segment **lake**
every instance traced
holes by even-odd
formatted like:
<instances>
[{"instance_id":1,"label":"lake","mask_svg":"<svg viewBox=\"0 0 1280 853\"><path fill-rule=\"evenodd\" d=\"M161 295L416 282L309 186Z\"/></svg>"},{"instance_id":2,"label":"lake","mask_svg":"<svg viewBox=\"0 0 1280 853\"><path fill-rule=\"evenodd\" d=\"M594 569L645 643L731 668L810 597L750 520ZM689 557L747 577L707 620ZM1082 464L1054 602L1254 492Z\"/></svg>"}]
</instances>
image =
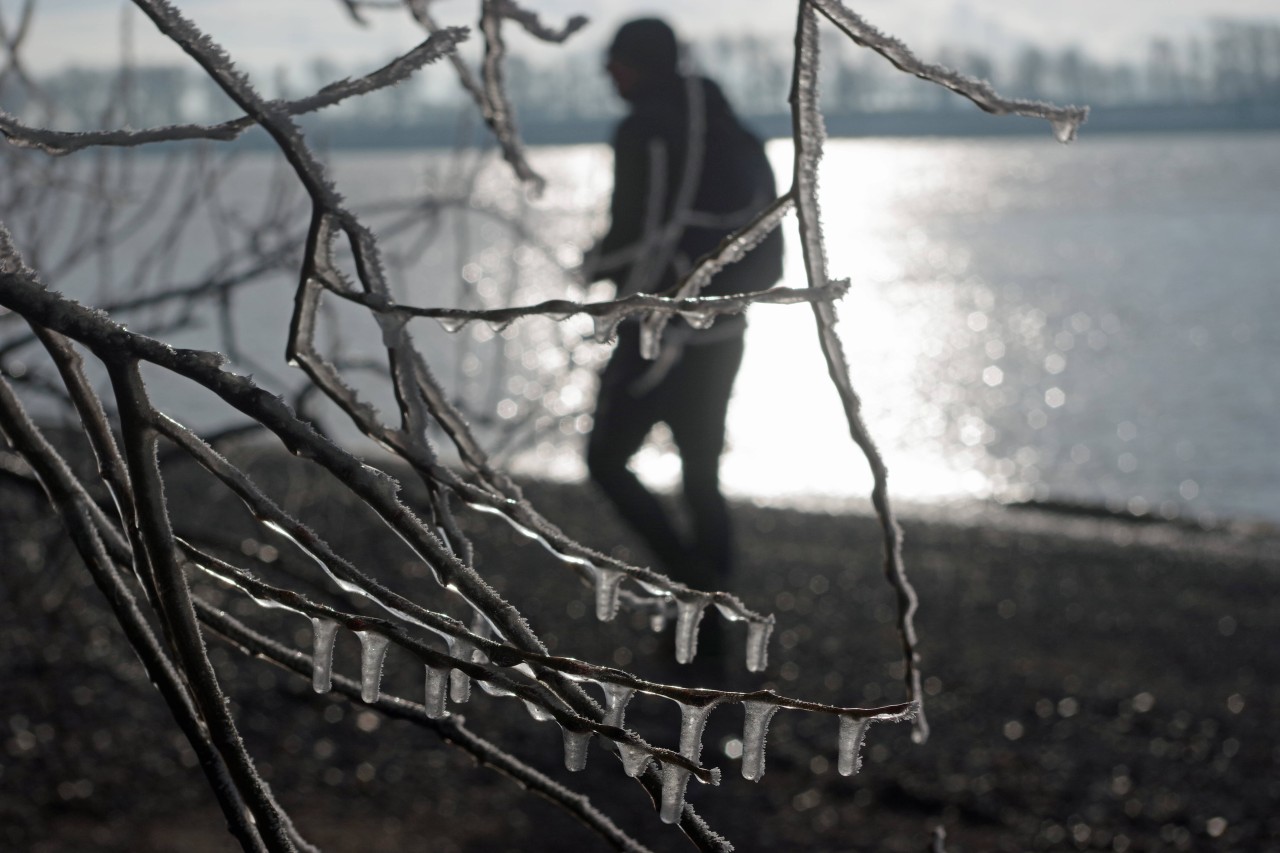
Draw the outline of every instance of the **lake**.
<instances>
[{"instance_id":1,"label":"lake","mask_svg":"<svg viewBox=\"0 0 1280 853\"><path fill-rule=\"evenodd\" d=\"M1087 128L1071 147L1044 138L852 139L829 141L820 181L831 272L853 283L839 309L841 329L868 423L889 464L892 494L900 501L927 504L978 499L1064 501L1159 517L1280 519L1280 459L1271 442L1280 431L1280 287L1280 134L1272 132L1088 137ZM539 200L511 190L504 168L469 155L394 151L333 154L338 186L387 236L388 265L402 299L420 304L473 306L521 303L562 295L607 298L605 289L583 289L562 271L603 225L610 152L600 145L534 149L550 186ZM853 447L816 343L813 316L806 306L757 306L750 310L747 354L729 415L730 447L721 466L727 492L768 501L859 501L870 492L868 468ZM591 326L579 317L560 324L534 318L500 331L477 325L450 336L431 320L414 327L440 378L465 405L481 432L517 470L555 477L582 477L581 448L591 409L592 378L608 349L586 340ZM292 281L280 274L234 299L241 367L283 391L299 383L281 363ZM269 153L245 152L223 187L229 209L256 210L273 201L296 206L301 198L271 187L279 166ZM165 269L176 280L191 280L217 264L215 215L199 214ZM379 356L373 325L348 311L334 309L324 339L353 359ZM207 429L228 421L213 400L157 376L155 390L163 402ZM670 486L678 477L678 460L664 436L656 435L635 462L645 479ZM52 284L91 300L120 290L98 268L70 268ZM440 211L407 207L423 186L473 192L481 205ZM782 186L789 184L790 143L773 141L768 148ZM213 320L180 333L179 344L214 346ZM803 286L803 268L790 232L785 285ZM152 154L134 161L140 184L157 179L166 167ZM388 390L371 380L366 393L385 407L392 404Z\"/></svg>"}]
</instances>

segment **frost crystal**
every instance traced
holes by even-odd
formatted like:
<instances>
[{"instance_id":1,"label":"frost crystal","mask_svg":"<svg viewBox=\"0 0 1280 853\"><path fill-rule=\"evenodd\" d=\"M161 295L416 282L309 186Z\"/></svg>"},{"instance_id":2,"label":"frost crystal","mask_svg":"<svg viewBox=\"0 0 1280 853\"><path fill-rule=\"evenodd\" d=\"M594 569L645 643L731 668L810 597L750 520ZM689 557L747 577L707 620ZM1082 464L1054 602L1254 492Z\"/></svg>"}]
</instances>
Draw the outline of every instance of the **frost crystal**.
<instances>
[{"instance_id":1,"label":"frost crystal","mask_svg":"<svg viewBox=\"0 0 1280 853\"><path fill-rule=\"evenodd\" d=\"M771 703L756 701L744 701L745 719L744 724L742 764L742 776L749 781L758 781L765 774L765 748L768 725L779 707Z\"/></svg>"},{"instance_id":2,"label":"frost crystal","mask_svg":"<svg viewBox=\"0 0 1280 853\"><path fill-rule=\"evenodd\" d=\"M446 704L446 692L449 680L449 670L445 668L434 667L430 665L425 665L425 704L427 716L432 719L440 719L449 715Z\"/></svg>"},{"instance_id":3,"label":"frost crystal","mask_svg":"<svg viewBox=\"0 0 1280 853\"><path fill-rule=\"evenodd\" d=\"M861 747L871 720L867 718L860 718L848 716L841 716L840 721L838 770L842 776L853 776L859 771L862 761L860 754Z\"/></svg>"},{"instance_id":4,"label":"frost crystal","mask_svg":"<svg viewBox=\"0 0 1280 853\"><path fill-rule=\"evenodd\" d=\"M389 637L370 631L356 631L362 645L361 656L361 697L367 703L375 703L378 699L383 663L389 642Z\"/></svg>"},{"instance_id":5,"label":"frost crystal","mask_svg":"<svg viewBox=\"0 0 1280 853\"><path fill-rule=\"evenodd\" d=\"M572 772L579 772L586 768L588 747L592 732L575 732L567 728L562 728L564 744L564 760L566 768Z\"/></svg>"},{"instance_id":6,"label":"frost crystal","mask_svg":"<svg viewBox=\"0 0 1280 853\"><path fill-rule=\"evenodd\" d=\"M311 619L313 627L313 689L318 693L328 693L332 687L332 661L338 625L334 620L316 617Z\"/></svg>"}]
</instances>

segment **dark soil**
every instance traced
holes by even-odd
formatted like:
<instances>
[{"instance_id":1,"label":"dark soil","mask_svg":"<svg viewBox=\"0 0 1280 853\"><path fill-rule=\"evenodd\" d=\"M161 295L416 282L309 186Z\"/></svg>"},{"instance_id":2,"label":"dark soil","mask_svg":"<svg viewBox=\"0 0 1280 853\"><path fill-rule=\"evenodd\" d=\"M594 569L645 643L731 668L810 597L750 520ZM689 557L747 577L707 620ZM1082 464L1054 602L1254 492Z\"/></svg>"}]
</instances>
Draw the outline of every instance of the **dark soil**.
<instances>
[{"instance_id":1,"label":"dark soil","mask_svg":"<svg viewBox=\"0 0 1280 853\"><path fill-rule=\"evenodd\" d=\"M945 827L948 850L1280 850L1280 628L1280 565L1273 531L1209 531L988 509L964 517L923 515L905 518L907 567L922 600L918 619L932 738L914 746L906 724L871 727L862 772L851 780L836 774L836 724L832 718L784 710L771 724L765 779L747 783L725 750L741 732L741 708L724 706L713 713L702 761L725 770L721 787L691 786L690 801L739 850L926 850L933 826ZM0 479L0 849L40 851L235 850L201 770L39 492L9 476ZM728 627L733 667L680 667L671 660L670 633L653 634L641 619L596 623L590 591L535 544L485 518L464 517L478 545L478 567L557 652L634 669L649 678L777 691L842 706L886 704L903 698L892 594L883 579L876 523L866 515L805 512L735 504L740 565L731 587L752 607L778 616L768 673L752 679L739 664L743 628ZM335 694L316 696L306 681L210 638L210 650L260 768L307 837L329 850L532 851L607 849L597 836L424 729L388 720ZM476 693L461 712L473 730L584 793L654 850L689 849L679 834L659 822L646 796L598 745L582 775L562 770L558 728L532 722L519 705ZM415 560L337 486L267 454L255 464L285 502L368 570L429 606L463 615ZM227 551L273 557L262 577L316 593L315 570L251 522L242 508L206 479L178 471L168 486L177 526ZM625 550L630 541L587 485L530 484L529 494L546 515L592 546ZM309 651L310 629L299 617L264 611L226 589L201 589L259 629ZM657 744L675 746L678 713L668 701L639 697L627 721ZM383 688L417 700L421 670L392 650ZM357 644L350 635L339 637L338 670L354 674Z\"/></svg>"}]
</instances>

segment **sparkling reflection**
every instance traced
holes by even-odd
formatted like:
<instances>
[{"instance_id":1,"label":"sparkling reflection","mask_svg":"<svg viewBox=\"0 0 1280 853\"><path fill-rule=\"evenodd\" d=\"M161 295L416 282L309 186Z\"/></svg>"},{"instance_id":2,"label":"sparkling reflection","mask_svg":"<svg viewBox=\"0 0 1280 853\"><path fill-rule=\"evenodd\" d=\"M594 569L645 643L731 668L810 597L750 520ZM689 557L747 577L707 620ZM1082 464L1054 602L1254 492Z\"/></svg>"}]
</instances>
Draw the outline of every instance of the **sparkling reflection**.
<instances>
[{"instance_id":1,"label":"sparkling reflection","mask_svg":"<svg viewBox=\"0 0 1280 853\"><path fill-rule=\"evenodd\" d=\"M1261 320L1280 311L1273 270L1280 265L1280 214L1266 188L1280 181L1280 144L1267 134L1249 138L1177 138L1158 150L1134 140L1107 138L1064 149L1033 139L830 141L820 182L832 274L852 279L852 290L839 307L840 329L868 424L889 463L893 496L911 502L976 497L1105 505L1113 511L1166 517L1215 513L1280 517L1280 461L1270 450L1280 388L1272 377L1279 341ZM729 446L721 468L726 489L738 495L774 499L818 495L864 499L872 480L853 444L816 342L811 312L802 306L753 308L747 352L729 419ZM498 332L481 326L441 372L456 375L456 391L482 432L492 421L503 462L542 476L581 478L581 437L590 430L595 372L609 351L588 341L592 325L580 317L561 322L530 320ZM477 255L436 255L417 302L449 302L445 289L460 279L472 304L525 303L551 297L604 299L609 290L566 283L563 269L602 226L609 168L606 147L582 146L534 151L550 187L541 200L488 198L488 205L527 212L533 235L476 241ZM657 432L634 464L651 484L674 486L680 470L667 438ZM805 284L792 221L785 284ZM779 177L791 172L789 143L772 143L769 150ZM504 183L480 172L481 190ZM1177 160L1178 183L1168 182L1168 165Z\"/></svg>"}]
</instances>

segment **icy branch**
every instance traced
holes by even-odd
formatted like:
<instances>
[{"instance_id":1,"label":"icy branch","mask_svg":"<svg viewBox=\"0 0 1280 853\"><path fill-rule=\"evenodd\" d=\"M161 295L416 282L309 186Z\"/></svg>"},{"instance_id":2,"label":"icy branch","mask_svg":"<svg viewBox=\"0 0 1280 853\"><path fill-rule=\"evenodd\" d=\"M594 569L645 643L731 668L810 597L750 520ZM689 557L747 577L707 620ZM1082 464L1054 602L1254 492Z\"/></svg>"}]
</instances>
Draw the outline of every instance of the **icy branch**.
<instances>
[{"instance_id":1,"label":"icy branch","mask_svg":"<svg viewBox=\"0 0 1280 853\"><path fill-rule=\"evenodd\" d=\"M861 416L861 401L852 385L843 345L836 331L837 316L831 303L815 302L813 306L820 344L833 382L841 400L852 439L863 452L873 475L872 499L882 531L885 575L897 596L899 633L903 651L905 682L910 699L918 704L923 700L914 618L919 599L907 578L902 553L902 535L889 501L887 467ZM802 0L798 14L792 96L793 134L795 141L794 185L805 266L811 286L822 286L828 282L827 260L818 205L817 178L824 137L817 87L819 56L818 23L812 2ZM914 738L921 743L928 737L928 727L922 708L915 720Z\"/></svg>"},{"instance_id":2,"label":"icy branch","mask_svg":"<svg viewBox=\"0 0 1280 853\"><path fill-rule=\"evenodd\" d=\"M597 319L597 328L613 331L626 318L633 315L654 312L669 316L693 317L699 322L705 322L706 318L743 312L752 304L794 304L806 302L839 300L848 291L845 283L833 283L827 287L812 289L774 288L759 292L709 297L674 298L644 293L604 302L586 303L555 299L528 306L488 309L463 309L410 306L384 302L373 298L335 289L339 296L365 306L376 312L411 317L436 319L447 332L458 332L472 322L483 322L500 329L520 319L541 316L559 321L580 313ZM597 341L605 343L614 336L607 331L597 335Z\"/></svg>"},{"instance_id":3,"label":"icy branch","mask_svg":"<svg viewBox=\"0 0 1280 853\"><path fill-rule=\"evenodd\" d=\"M7 113L0 111L0 132L14 146L35 148L53 155L64 155L91 147L131 147L160 142L191 140L229 141L257 123L256 118L245 116L215 125L175 125L139 130L126 129L109 131L65 132L27 126ZM338 104L345 100L402 82L422 67L456 51L456 46L467 38L466 28L447 28L434 33L412 50L373 72L354 80L346 79L327 85L315 94L298 100L270 102L272 110L290 116L307 114Z\"/></svg>"},{"instance_id":4,"label":"icy branch","mask_svg":"<svg viewBox=\"0 0 1280 853\"><path fill-rule=\"evenodd\" d=\"M1088 117L1089 107L1069 106L1061 107L1039 101L1006 98L996 93L988 82L967 76L943 66L923 62L901 41L881 32L850 10L839 0L802 0L817 9L856 43L881 55L900 70L945 87L970 100L986 112L998 115L1013 114L1043 119L1051 123L1055 137L1065 144L1075 138L1079 127Z\"/></svg>"}]
</instances>

